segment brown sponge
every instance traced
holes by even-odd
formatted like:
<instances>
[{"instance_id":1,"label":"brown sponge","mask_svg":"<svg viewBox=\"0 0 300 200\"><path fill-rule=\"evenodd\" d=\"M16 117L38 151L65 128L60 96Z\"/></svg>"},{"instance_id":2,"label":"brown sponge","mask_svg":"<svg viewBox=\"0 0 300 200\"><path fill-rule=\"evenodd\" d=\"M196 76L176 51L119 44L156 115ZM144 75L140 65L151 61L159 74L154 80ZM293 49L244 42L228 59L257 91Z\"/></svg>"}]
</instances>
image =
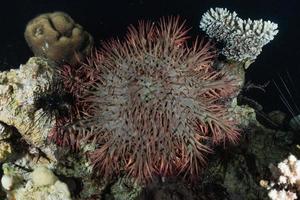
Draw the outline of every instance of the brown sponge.
<instances>
[{"instance_id":1,"label":"brown sponge","mask_svg":"<svg viewBox=\"0 0 300 200\"><path fill-rule=\"evenodd\" d=\"M27 24L26 29L24 35L27 42L29 46L32 50L35 56L45 57L58 63L65 62L72 64L77 62L90 53L91 49L93 45L93 39L91 35L87 32L83 30L82 26L76 24L72 18L68 14L61 12L54 12L52 13L48 13L42 14L38 16L33 19Z\"/></svg>"}]
</instances>

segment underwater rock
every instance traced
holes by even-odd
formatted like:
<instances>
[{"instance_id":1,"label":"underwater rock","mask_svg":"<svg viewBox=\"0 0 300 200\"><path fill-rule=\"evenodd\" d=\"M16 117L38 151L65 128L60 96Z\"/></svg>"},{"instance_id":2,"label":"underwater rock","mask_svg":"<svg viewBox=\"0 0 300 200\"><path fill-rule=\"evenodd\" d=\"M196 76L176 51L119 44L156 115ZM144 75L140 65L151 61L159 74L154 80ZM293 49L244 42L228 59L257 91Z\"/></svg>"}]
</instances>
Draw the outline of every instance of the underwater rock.
<instances>
[{"instance_id":1,"label":"underwater rock","mask_svg":"<svg viewBox=\"0 0 300 200\"><path fill-rule=\"evenodd\" d=\"M5 125L1 123L0 124L0 163L2 163L11 155L13 151L13 147L9 140L12 136L12 130L10 129Z\"/></svg>"},{"instance_id":2,"label":"underwater rock","mask_svg":"<svg viewBox=\"0 0 300 200\"><path fill-rule=\"evenodd\" d=\"M52 81L53 69L46 60L40 58L34 57L29 59L25 65L21 65L19 69L13 69L9 71L0 72L0 121L5 124L15 127L22 136L28 143L38 147L45 145L45 140L49 131L53 126L54 120L43 114L42 108L36 111L33 108L35 96L49 88Z\"/></svg>"},{"instance_id":3,"label":"underwater rock","mask_svg":"<svg viewBox=\"0 0 300 200\"><path fill-rule=\"evenodd\" d=\"M240 105L240 107L237 103L237 98L236 98L232 101L231 106L231 110L232 108L234 115L235 113L235 118L238 120L240 127L245 128L249 127L253 124L258 124L257 119L256 121L256 117L255 110L254 109L247 105Z\"/></svg>"},{"instance_id":4,"label":"underwater rock","mask_svg":"<svg viewBox=\"0 0 300 200\"><path fill-rule=\"evenodd\" d=\"M138 198L138 200L169 200L205 200L205 194L202 193L195 196L195 190L192 189L191 186L179 180L176 180L176 178L172 178L163 181L159 180L157 180L144 188ZM213 199L216 200L220 200L218 199Z\"/></svg>"},{"instance_id":5,"label":"underwater rock","mask_svg":"<svg viewBox=\"0 0 300 200\"><path fill-rule=\"evenodd\" d=\"M54 12L52 13L45 13L38 16L31 20L27 25L24 35L27 42L29 46L32 50L35 56L39 56L47 58L51 60L59 63L64 62L72 63L73 64L80 60L90 53L91 49L93 45L93 39L91 35L82 28L79 24L75 23L73 19L67 14L62 12Z\"/></svg>"},{"instance_id":6,"label":"underwater rock","mask_svg":"<svg viewBox=\"0 0 300 200\"><path fill-rule=\"evenodd\" d=\"M120 178L116 183L112 185L111 190L111 195L112 195L114 200L136 200L137 198L140 194L142 188L138 184L134 184L133 182L128 179L124 178Z\"/></svg>"},{"instance_id":7,"label":"underwater rock","mask_svg":"<svg viewBox=\"0 0 300 200\"><path fill-rule=\"evenodd\" d=\"M75 153L64 151L61 149L64 152L57 152L64 158L59 160L58 164L55 167L55 171L58 177L64 177L64 179L73 179L73 185L69 187L71 194L77 198L74 198L80 200L83 199L100 199L101 196L110 183L107 182L98 177L95 180L95 175L92 170L92 166L85 155L87 149L92 148L86 145L83 150Z\"/></svg>"},{"instance_id":8,"label":"underwater rock","mask_svg":"<svg viewBox=\"0 0 300 200\"><path fill-rule=\"evenodd\" d=\"M222 184L228 193L230 197L229 199L244 199L251 200L262 199L268 200L268 194L260 185L261 180L269 176L268 169L270 163L276 163L286 157L291 152L296 152L296 146L294 143L296 135L296 132L269 129L261 125L256 119L254 110L243 106L241 107L237 107L238 113L241 114L243 132L244 132L238 145L216 150L214 155L209 158L208 171L203 175L207 178L204 181L218 180L218 183Z\"/></svg>"},{"instance_id":9,"label":"underwater rock","mask_svg":"<svg viewBox=\"0 0 300 200\"><path fill-rule=\"evenodd\" d=\"M268 114L268 115L272 121L276 124L280 126L283 126L285 122L287 117L286 113L282 112L283 111L275 110L277 111L273 111L269 113Z\"/></svg>"},{"instance_id":10,"label":"underwater rock","mask_svg":"<svg viewBox=\"0 0 300 200\"><path fill-rule=\"evenodd\" d=\"M33 154L35 150L34 148L27 149L29 152L14 153L15 155L14 159L10 159L2 165L4 175L7 176L13 177L13 182L16 183L13 187L14 189L22 187L26 187L24 181L31 181L33 185L37 186L46 185L53 185L57 177L63 182L67 183L63 177L62 180L60 175L66 173L70 177L76 179L75 175L81 178L78 179L84 179L85 191L83 192L89 193L83 195L93 195L100 192L104 190L98 187L100 181L96 180L92 180L91 168L88 167L87 161L82 154L76 153L77 154L72 154L66 150L62 151L55 151L55 156L58 160L54 160L46 158L42 155L37 154ZM48 144L47 148L43 148L47 153L46 149L48 148L51 149L53 144ZM82 159L80 161L76 160L76 157L80 157ZM75 191L79 194L82 190ZM68 162L65 160L71 160L74 162ZM55 172L55 176L51 171ZM102 186L103 188L106 186Z\"/></svg>"},{"instance_id":11,"label":"underwater rock","mask_svg":"<svg viewBox=\"0 0 300 200\"><path fill-rule=\"evenodd\" d=\"M0 141L0 162L1 162L5 161L12 152L12 147L10 143L4 141Z\"/></svg>"},{"instance_id":12,"label":"underwater rock","mask_svg":"<svg viewBox=\"0 0 300 200\"><path fill-rule=\"evenodd\" d=\"M248 133L245 139L239 146L239 150L236 151L235 155L232 156L231 161L227 167L227 170L224 183L229 193L234 194L246 199L266 199L266 192L259 188L259 182L263 177L267 176L267 171L269 164L280 160L290 152L293 144L294 133L290 132L285 132L277 130L266 129L265 127L259 126L251 127L252 131Z\"/></svg>"},{"instance_id":13,"label":"underwater rock","mask_svg":"<svg viewBox=\"0 0 300 200\"><path fill-rule=\"evenodd\" d=\"M290 120L289 125L294 131L300 131L300 115L296 115L298 116L295 116Z\"/></svg>"},{"instance_id":14,"label":"underwater rock","mask_svg":"<svg viewBox=\"0 0 300 200\"><path fill-rule=\"evenodd\" d=\"M5 125L1 123L0 124L0 141L2 140L6 140L10 138L12 135L12 130L10 129Z\"/></svg>"}]
</instances>

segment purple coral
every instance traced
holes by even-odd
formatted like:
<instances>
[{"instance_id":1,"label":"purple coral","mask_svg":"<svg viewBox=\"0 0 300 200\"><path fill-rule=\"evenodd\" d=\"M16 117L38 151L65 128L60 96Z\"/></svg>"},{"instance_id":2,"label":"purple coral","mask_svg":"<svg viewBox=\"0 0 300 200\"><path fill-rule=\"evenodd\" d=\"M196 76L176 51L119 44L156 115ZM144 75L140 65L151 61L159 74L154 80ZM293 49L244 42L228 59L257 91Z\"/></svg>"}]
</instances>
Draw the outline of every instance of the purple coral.
<instances>
[{"instance_id":1,"label":"purple coral","mask_svg":"<svg viewBox=\"0 0 300 200\"><path fill-rule=\"evenodd\" d=\"M157 24L149 22L140 22L138 28L130 27L125 41L113 40L104 43L101 49L90 59L89 66L93 68L98 77L93 87L80 94L81 101L89 105L91 112L77 123L81 126L80 134L89 132L87 138L92 138L96 145L96 150L89 155L94 166L102 175L109 177L113 174L123 171L140 182L150 180L154 175L167 176L182 174L189 176L197 176L205 159L205 153L210 152L210 145L226 142L235 142L239 134L236 126L236 122L229 111L228 101L238 88L236 82L224 73L216 71L211 67L216 56L216 51L212 43L197 39L190 48L187 43L188 35L184 23L180 23L178 18L161 19Z\"/></svg>"}]
</instances>

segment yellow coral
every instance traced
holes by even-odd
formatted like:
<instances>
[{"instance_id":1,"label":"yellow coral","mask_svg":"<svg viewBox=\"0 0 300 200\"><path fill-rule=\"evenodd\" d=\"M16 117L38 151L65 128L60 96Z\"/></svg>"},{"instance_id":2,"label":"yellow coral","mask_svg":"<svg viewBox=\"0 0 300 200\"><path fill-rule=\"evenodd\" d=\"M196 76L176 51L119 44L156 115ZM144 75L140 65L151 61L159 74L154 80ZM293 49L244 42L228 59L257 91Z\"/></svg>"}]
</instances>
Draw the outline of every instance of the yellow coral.
<instances>
[{"instance_id":1,"label":"yellow coral","mask_svg":"<svg viewBox=\"0 0 300 200\"><path fill-rule=\"evenodd\" d=\"M6 142L2 141L0 141L0 162L2 162L6 160L8 156L12 153L12 148L10 144Z\"/></svg>"}]
</instances>

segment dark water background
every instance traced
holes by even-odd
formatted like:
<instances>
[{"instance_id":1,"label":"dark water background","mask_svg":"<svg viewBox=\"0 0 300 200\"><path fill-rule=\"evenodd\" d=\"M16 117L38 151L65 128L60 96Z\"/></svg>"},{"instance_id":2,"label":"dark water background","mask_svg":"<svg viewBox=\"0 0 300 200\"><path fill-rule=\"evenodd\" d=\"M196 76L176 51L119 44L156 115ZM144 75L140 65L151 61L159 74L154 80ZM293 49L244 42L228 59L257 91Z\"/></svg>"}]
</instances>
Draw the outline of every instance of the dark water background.
<instances>
[{"instance_id":1,"label":"dark water background","mask_svg":"<svg viewBox=\"0 0 300 200\"><path fill-rule=\"evenodd\" d=\"M192 27L191 34L195 36L203 33L198 26L202 14L212 7L225 7L232 11L236 11L241 18L263 19L272 21L279 24L279 33L271 43L264 47L263 51L256 61L247 72L247 79L254 83L263 84L274 79L279 83L279 75L285 76L287 71L290 73L296 87L296 90L292 92L295 96L298 91L300 97L300 7L298 0L254 0L249 1L241 0L130 0L90 1L92 0L12 0L8 1L1 1L0 8L0 35L0 70L12 68L17 68L21 63L25 63L32 54L24 39L23 34L27 22L37 15L45 12L62 11L68 13L76 22L80 24L89 32L93 35L97 46L103 40L117 36L121 38L125 33L129 24L135 24L140 19L155 20L163 16L178 15L187 20L187 25ZM253 90L245 94L258 102L264 106L265 111L280 109L288 112L281 101L277 90L271 82L264 93L258 90ZM295 97L296 101L300 107L300 99Z\"/></svg>"}]
</instances>

